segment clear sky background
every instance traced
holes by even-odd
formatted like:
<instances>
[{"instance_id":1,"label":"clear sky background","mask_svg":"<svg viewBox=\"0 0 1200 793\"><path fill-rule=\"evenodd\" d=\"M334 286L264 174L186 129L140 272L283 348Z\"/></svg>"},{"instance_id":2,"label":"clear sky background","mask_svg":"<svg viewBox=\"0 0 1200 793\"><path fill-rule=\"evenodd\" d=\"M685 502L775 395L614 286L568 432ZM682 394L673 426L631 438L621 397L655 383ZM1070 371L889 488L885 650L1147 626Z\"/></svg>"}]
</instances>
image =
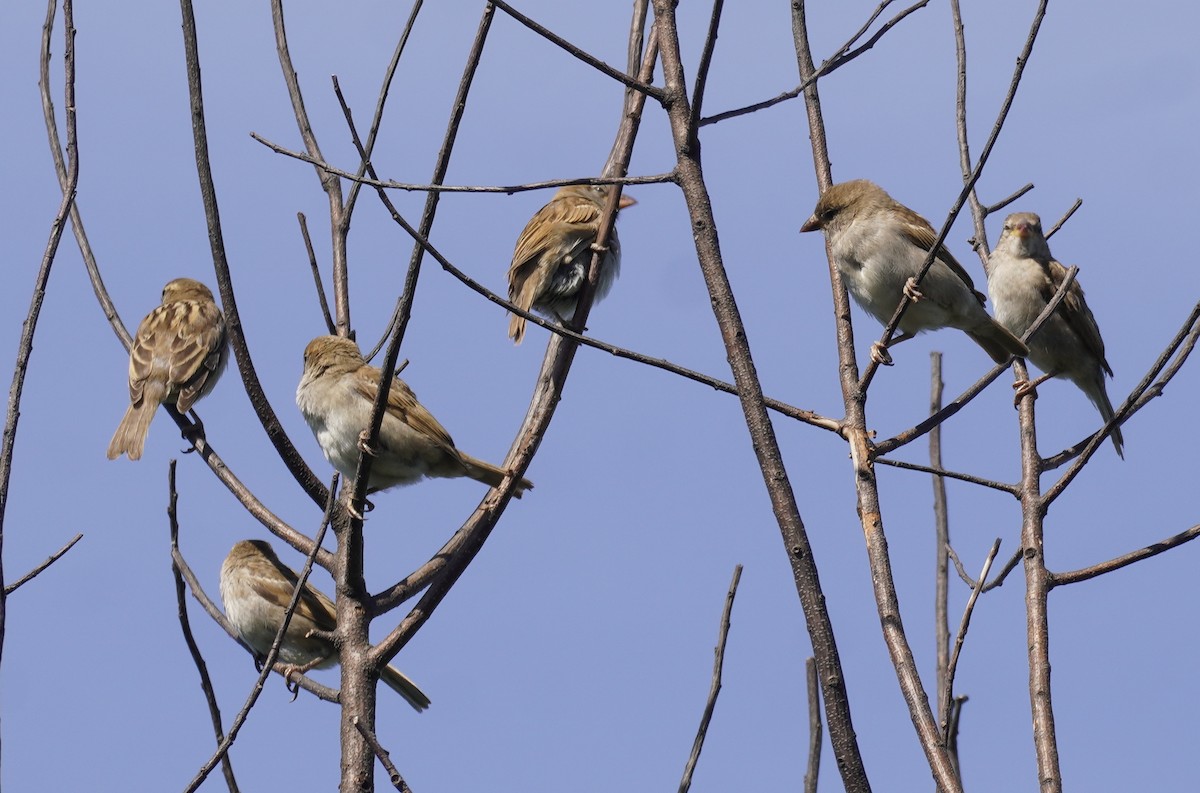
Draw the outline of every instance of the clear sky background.
<instances>
[{"instance_id":1,"label":"clear sky background","mask_svg":"<svg viewBox=\"0 0 1200 793\"><path fill-rule=\"evenodd\" d=\"M735 563L745 564L715 717L695 778L694 791L799 789L808 739L802 662L811 653L798 600L736 398L586 348L579 353L554 423L528 473L538 489L512 506L477 560L397 662L434 700L422 716L383 690L377 731L414 791L675 789L708 691L719 614ZM4 566L11 581L81 530L82 544L10 600L0 683L4 785L11 790L181 790L213 749L212 729L175 615L165 508L167 460L178 456L183 550L213 596L221 561L237 539L268 536L185 447L168 418L157 417L142 462L105 462L104 450L126 404L126 356L98 307L70 235L56 262L26 385L4 534ZM1053 222L1080 196L1084 206L1051 243L1058 259L1078 266L1117 377L1108 390L1118 404L1144 374L1200 295L1194 250L1200 62L1192 37L1200 12L1187 3L1052 2L1006 129L979 187L988 204L1033 181L1037 188L1014 205ZM122 320L134 327L174 276L214 280L193 158L178 7L141 0L76 8L81 212ZM304 344L323 330L295 214L306 212L328 275L327 203L311 167L268 151L249 132L301 149L275 54L268 3L215 1L197 6L209 138L228 254L252 356L286 430L322 478L331 473L293 402ZM1051 657L1063 776L1073 791L1192 790L1199 775L1194 576L1200 546L1191 546L1051 595ZM817 198L802 103L796 101L703 130L703 157L726 262L766 393L795 405L841 416L830 296L822 237L796 233ZM939 226L962 186L954 130L955 52L948 4L938 1L904 21L868 54L820 82L836 180L868 176ZM622 89L498 12L447 178L453 184L510 184L599 173L617 127ZM858 736L875 790L929 790L931 782L880 634L844 443L829 433L774 417L837 632ZM1197 522L1194 456L1200 371L1193 362L1152 406L1125 424L1126 461L1106 446L1047 516L1047 559L1056 571L1085 566L1174 534ZM427 262L403 351L406 379L466 452L499 462L521 423L548 334L536 327L516 350L505 336L506 315ZM678 189L662 185L630 189L640 203L621 216L624 275L588 323L594 336L727 379L729 375ZM0 8L0 90L5 148L0 350L10 362L59 196L41 118L36 73L44 6L25 2ZM1021 570L978 603L955 690L966 695L960 742L966 789L983 793L1036 789L1027 675ZM325 156L351 171L358 164L328 80L336 73L359 119L369 117L408 4L292 2L286 7L292 54ZM428 2L400 67L374 161L384 177L427 182L482 3ZM231 753L243 790L334 790L338 776L338 710L304 693L295 704L274 677ZM425 562L485 493L470 480L438 480L378 496L366 528L368 583L377 590ZM798 84L787 2L758 0L727 6L704 109L711 113L771 97ZM906 626L927 687L934 676L932 494L927 475L880 468L881 499ZM321 515L278 462L232 370L200 407L212 446L273 511L311 535ZM549 193L443 197L432 240L465 271L500 292L517 234ZM883 437L915 424L928 409L930 350L944 350L948 398L972 383L991 363L962 333L943 331L903 344L872 387L868 419ZM352 319L361 340L379 338L399 292L412 243L365 191L350 236ZM966 3L971 144L977 154L992 126L1036 3ZM1017 421L1007 374L944 428L946 466L1012 482L1019 476ZM949 482L953 544L973 574L996 536L1005 560L1018 546L1020 509L1009 496ZM609 63L624 64L630 4L525 1L520 8ZM255 680L252 659L196 609L192 618L228 721ZM1075 387L1057 380L1039 389L1039 439L1046 454L1078 441L1100 421ZM814 55L824 59L868 17L874 2L810 4ZM648 102L630 173L668 172L675 161L664 113ZM708 4L680 4L689 79L707 26ZM965 213L947 243L982 285ZM860 361L879 327L855 309ZM61 115L61 33L55 29L54 99ZM950 611L956 624L969 590L953 580ZM842 787L827 749L820 789ZM393 195L415 221L423 195ZM896 456L924 462L924 441Z\"/></svg>"}]
</instances>

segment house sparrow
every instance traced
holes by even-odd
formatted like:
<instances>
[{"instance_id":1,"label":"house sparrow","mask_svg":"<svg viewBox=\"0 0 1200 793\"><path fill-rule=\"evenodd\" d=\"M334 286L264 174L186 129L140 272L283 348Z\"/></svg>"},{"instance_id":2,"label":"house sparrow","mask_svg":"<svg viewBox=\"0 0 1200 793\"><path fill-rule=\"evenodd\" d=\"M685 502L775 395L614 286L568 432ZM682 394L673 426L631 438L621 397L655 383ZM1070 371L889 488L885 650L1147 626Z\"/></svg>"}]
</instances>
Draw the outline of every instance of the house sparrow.
<instances>
[{"instance_id":1,"label":"house sparrow","mask_svg":"<svg viewBox=\"0 0 1200 793\"><path fill-rule=\"evenodd\" d=\"M938 249L936 259L918 287L914 280L937 235L926 219L891 198L883 189L868 180L855 180L833 185L821 196L811 217L801 227L802 233L823 228L834 261L849 292L860 306L886 326L905 294L913 298L898 326L902 334L891 339L889 347L927 330L951 326L964 331L998 363L1005 363L1011 355L1024 356L1028 351L1023 343L990 317L983 307L985 296L974 289L970 276L943 246ZM892 359L886 349L876 341L870 354L877 363L890 364Z\"/></svg>"},{"instance_id":2,"label":"house sparrow","mask_svg":"<svg viewBox=\"0 0 1200 793\"><path fill-rule=\"evenodd\" d=\"M368 485L368 494L417 481L423 477L467 477L497 488L508 472L457 450L450 435L417 400L412 390L397 377L390 388L376 449L367 450L362 445L382 371L367 364L354 341L336 336L323 336L313 339L305 349L303 374L296 392L296 401L329 462L344 476L353 480L361 451L375 454ZM533 484L523 478L513 494L518 497Z\"/></svg>"},{"instance_id":3,"label":"house sparrow","mask_svg":"<svg viewBox=\"0 0 1200 793\"><path fill-rule=\"evenodd\" d=\"M210 290L203 284L189 278L178 278L167 283L162 292L162 303L147 315L139 325L130 351L129 370L130 404L107 449L107 458L112 460L127 452L130 461L140 459L151 420L161 404L172 404L182 413L186 413L196 401L211 391L225 368L228 352L225 319Z\"/></svg>"},{"instance_id":4,"label":"house sparrow","mask_svg":"<svg viewBox=\"0 0 1200 793\"><path fill-rule=\"evenodd\" d=\"M1002 232L989 261L988 289L995 305L996 319L1014 333L1023 334L1044 309L1061 285L1068 269L1053 258L1043 232L1040 217L1033 213L1012 213L1005 219ZM1028 359L1045 373L1034 380L1015 384L1018 400L1045 380L1055 376L1065 377L1076 384L1096 407L1106 423L1115 415L1105 387L1105 374L1113 376L1104 354L1104 344L1079 282L1074 280L1057 309L1028 342ZM1113 427L1111 438L1119 456L1123 457L1123 439L1119 427Z\"/></svg>"},{"instance_id":5,"label":"house sparrow","mask_svg":"<svg viewBox=\"0 0 1200 793\"><path fill-rule=\"evenodd\" d=\"M269 653L298 582L297 574L282 563L269 543L261 540L244 540L235 544L221 566L220 591L226 614L245 643L256 652L260 661ZM338 663L338 654L334 645L325 637L307 635L314 631L332 633L336 626L335 604L325 595L306 582L279 649L278 660L289 667L287 677L296 672L303 673L315 668L324 669ZM419 712L427 708L431 700L409 678L392 666L385 666L379 678L402 697Z\"/></svg>"},{"instance_id":6,"label":"house sparrow","mask_svg":"<svg viewBox=\"0 0 1200 793\"><path fill-rule=\"evenodd\" d=\"M533 309L563 321L565 316L574 314L578 296L585 279L603 208L611 188L604 185L570 185L558 190L552 200L535 213L519 236L508 274L510 302L527 311ZM615 226L608 240L608 250L602 261L594 301L598 302L608 294L620 271L620 247ZM526 319L514 314L510 319L508 335L519 345L524 337ZM618 203L618 211L636 203L635 199L623 194Z\"/></svg>"}]
</instances>

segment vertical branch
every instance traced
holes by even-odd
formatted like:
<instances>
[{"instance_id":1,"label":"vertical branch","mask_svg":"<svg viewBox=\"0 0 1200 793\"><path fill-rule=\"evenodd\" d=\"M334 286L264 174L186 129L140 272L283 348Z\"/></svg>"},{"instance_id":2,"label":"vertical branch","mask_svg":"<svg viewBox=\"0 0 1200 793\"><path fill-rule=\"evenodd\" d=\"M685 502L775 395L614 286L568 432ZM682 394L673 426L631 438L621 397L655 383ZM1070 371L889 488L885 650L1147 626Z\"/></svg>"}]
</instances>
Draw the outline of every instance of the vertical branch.
<instances>
[{"instance_id":1,"label":"vertical branch","mask_svg":"<svg viewBox=\"0 0 1200 793\"><path fill-rule=\"evenodd\" d=\"M62 187L63 196L54 219L33 288L30 306L23 324L9 394L3 437L0 447L0 659L2 659L6 625L6 595L2 559L4 525L23 387L32 351L32 345L52 265L65 228L66 220L74 204L79 173L76 131L74 26L72 0L63 0L64 56L64 108L67 130L67 151L66 179ZM50 57L49 44L55 12L55 0L49 0L42 48L43 78L41 86L44 106L49 100L48 66Z\"/></svg>"},{"instance_id":2,"label":"vertical branch","mask_svg":"<svg viewBox=\"0 0 1200 793\"><path fill-rule=\"evenodd\" d=\"M1029 663L1029 690L1038 773L1039 790L1043 793L1061 793L1062 787L1051 692L1049 649L1048 595L1052 585L1051 575L1045 565L1043 537L1045 505L1040 489L1042 462L1037 450L1034 401L1031 393L1020 401L1019 412L1022 472L1021 506L1022 510L1022 544L1026 585L1027 639ZM1022 360L1016 359L1014 370L1017 379L1028 378L1028 373Z\"/></svg>"},{"instance_id":3,"label":"vertical branch","mask_svg":"<svg viewBox=\"0 0 1200 793\"><path fill-rule=\"evenodd\" d=\"M698 261L704 277L742 405L746 424L787 553L823 684L831 741L847 791L866 791L870 788L852 724L842 669L813 554L763 398L744 328L723 264L714 217L701 166L699 141L695 131L689 128L691 116L680 53L679 37L673 0L654 0L655 23L661 48L665 81L664 100L673 135L679 180L689 212Z\"/></svg>"},{"instance_id":4,"label":"vertical branch","mask_svg":"<svg viewBox=\"0 0 1200 793\"><path fill-rule=\"evenodd\" d=\"M820 707L820 690L815 658L809 657L805 663L809 724L809 737L808 758L804 780L804 793L817 793L821 754L822 732L823 732Z\"/></svg>"},{"instance_id":5,"label":"vertical branch","mask_svg":"<svg viewBox=\"0 0 1200 793\"><path fill-rule=\"evenodd\" d=\"M330 221L333 267L333 281L336 322L339 335L348 336L351 328L348 289L348 278L346 244L348 228L342 223L345 213L340 178L318 166L314 166L322 188L327 193L330 209ZM282 0L271 0L272 17L278 55L285 82L301 136L309 155L319 162L324 161L306 111L297 76L290 57L282 5Z\"/></svg>"},{"instance_id":6,"label":"vertical branch","mask_svg":"<svg viewBox=\"0 0 1200 793\"><path fill-rule=\"evenodd\" d=\"M944 476L932 475L935 531L935 635L937 664L936 671L936 684L938 693L937 713L945 713L947 703L945 695L949 658L948 578L950 542L946 490ZM932 416L942 409L944 383L942 377L942 353L931 351L931 391L930 412ZM941 453L941 426L939 423L929 434L930 466L937 469L943 469Z\"/></svg>"},{"instance_id":7,"label":"vertical branch","mask_svg":"<svg viewBox=\"0 0 1200 793\"><path fill-rule=\"evenodd\" d=\"M435 185L443 184L471 88L495 12L495 6L488 1L484 7L472 46L467 58L435 165L430 184ZM365 357L372 358L388 337L392 338L392 345L388 348L387 359L382 367L385 373L392 371L410 316L425 250L419 243L414 243L403 289L388 327L378 345ZM442 192L434 190L428 192L418 229L423 238L429 238ZM378 178L374 169L368 162L367 171L373 178ZM381 199L386 199L386 191L376 188ZM365 163L370 155L368 151L362 155Z\"/></svg>"},{"instance_id":8,"label":"vertical branch","mask_svg":"<svg viewBox=\"0 0 1200 793\"><path fill-rule=\"evenodd\" d=\"M860 386L857 376L848 299L831 257L829 257L839 357L839 372L846 414L844 434L849 442L855 477L858 512L864 531L872 580L884 638L917 734L938 785L944 793L958 793L961 788L932 712L902 623L883 523L865 413L866 377ZM801 81L808 84L805 94L817 181L823 191L832 181L824 131L806 26L803 0L792 0L793 28ZM831 740L834 736L834 719L829 715Z\"/></svg>"},{"instance_id":9,"label":"vertical branch","mask_svg":"<svg viewBox=\"0 0 1200 793\"><path fill-rule=\"evenodd\" d=\"M709 693L691 753L687 761L678 793L686 793L690 788L693 774L699 759L721 686L725 648L731 624L731 611L743 568L739 563L735 568L720 622L718 640L714 652L714 666Z\"/></svg>"},{"instance_id":10,"label":"vertical branch","mask_svg":"<svg viewBox=\"0 0 1200 793\"><path fill-rule=\"evenodd\" d=\"M324 505L326 498L324 486L308 466L285 433L258 379L245 338L232 285L230 270L226 255L208 149L195 19L191 0L180 0L190 107L198 179L208 227L211 251L229 338L247 394L259 420L283 462L296 480L315 503Z\"/></svg>"},{"instance_id":11,"label":"vertical branch","mask_svg":"<svg viewBox=\"0 0 1200 793\"><path fill-rule=\"evenodd\" d=\"M224 740L221 714L206 663L192 632L185 597L185 585L180 567L174 560L173 554L172 569L175 585L178 618L187 647L197 669L210 715L217 745L221 745ZM168 485L169 489L168 516L171 546L174 551L178 551L179 524L177 514L178 495L176 487L176 460L170 459L168 469ZM229 793L238 793L239 790L228 753L221 755L222 770Z\"/></svg>"},{"instance_id":12,"label":"vertical branch","mask_svg":"<svg viewBox=\"0 0 1200 793\"><path fill-rule=\"evenodd\" d=\"M956 85L956 126L961 170L964 183L970 180L972 172L966 116L967 69L964 29L959 0L950 0L955 43L957 76ZM978 198L976 189L972 186L968 198L974 225L974 248L986 265L989 252L985 223L986 212Z\"/></svg>"}]
</instances>

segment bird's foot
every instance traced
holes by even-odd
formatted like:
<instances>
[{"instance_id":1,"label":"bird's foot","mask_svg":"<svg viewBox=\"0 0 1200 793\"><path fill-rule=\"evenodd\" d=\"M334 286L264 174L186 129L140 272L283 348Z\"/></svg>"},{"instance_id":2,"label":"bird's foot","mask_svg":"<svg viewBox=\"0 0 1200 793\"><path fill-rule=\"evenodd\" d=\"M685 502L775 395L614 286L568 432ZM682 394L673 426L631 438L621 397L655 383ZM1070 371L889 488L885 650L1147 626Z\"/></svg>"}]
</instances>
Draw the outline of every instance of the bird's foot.
<instances>
[{"instance_id":1,"label":"bird's foot","mask_svg":"<svg viewBox=\"0 0 1200 793\"><path fill-rule=\"evenodd\" d=\"M906 282L903 288L903 294L914 302L916 302L922 299L923 295L918 288L916 278L910 277Z\"/></svg>"},{"instance_id":2,"label":"bird's foot","mask_svg":"<svg viewBox=\"0 0 1200 793\"><path fill-rule=\"evenodd\" d=\"M374 457L378 457L378 449L368 443L369 439L369 431L364 429L359 435L358 440L356 445L360 452Z\"/></svg>"},{"instance_id":3,"label":"bird's foot","mask_svg":"<svg viewBox=\"0 0 1200 793\"><path fill-rule=\"evenodd\" d=\"M606 253L609 251L609 247L606 245L601 245L596 242L592 242L589 247L591 251L601 253Z\"/></svg>"},{"instance_id":4,"label":"bird's foot","mask_svg":"<svg viewBox=\"0 0 1200 793\"><path fill-rule=\"evenodd\" d=\"M1026 395L1031 395L1035 399L1037 398L1036 383L1026 379L1014 381L1013 386L1015 392L1014 397L1014 407L1018 407L1020 402Z\"/></svg>"},{"instance_id":5,"label":"bird's foot","mask_svg":"<svg viewBox=\"0 0 1200 793\"><path fill-rule=\"evenodd\" d=\"M197 451L197 441L205 439L205 429L202 421L194 411L188 414L192 420L192 424L181 431L182 438L190 444L190 448L183 450L183 454L193 453Z\"/></svg>"},{"instance_id":6,"label":"bird's foot","mask_svg":"<svg viewBox=\"0 0 1200 793\"><path fill-rule=\"evenodd\" d=\"M871 349L870 356L873 361L879 365L890 366L894 364L892 357L885 346L879 342L873 342Z\"/></svg>"}]
</instances>

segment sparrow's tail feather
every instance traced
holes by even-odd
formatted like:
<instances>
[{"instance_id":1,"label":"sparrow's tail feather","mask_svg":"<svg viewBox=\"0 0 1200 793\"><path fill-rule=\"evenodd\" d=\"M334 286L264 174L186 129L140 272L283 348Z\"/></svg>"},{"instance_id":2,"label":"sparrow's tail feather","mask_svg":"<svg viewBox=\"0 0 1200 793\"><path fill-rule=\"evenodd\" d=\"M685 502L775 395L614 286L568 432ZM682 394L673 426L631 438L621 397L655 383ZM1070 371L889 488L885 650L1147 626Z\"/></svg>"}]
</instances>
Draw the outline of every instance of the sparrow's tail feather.
<instances>
[{"instance_id":1,"label":"sparrow's tail feather","mask_svg":"<svg viewBox=\"0 0 1200 793\"><path fill-rule=\"evenodd\" d=\"M966 331L969 336L987 352L990 357L997 363L1005 363L1010 356L1024 357L1028 355L1028 349L1025 344L1000 324L989 318L989 322Z\"/></svg>"},{"instance_id":2,"label":"sparrow's tail feather","mask_svg":"<svg viewBox=\"0 0 1200 793\"><path fill-rule=\"evenodd\" d=\"M508 474L506 470L460 452L461 459L466 471L466 476L492 487L498 487ZM525 491L533 488L533 483L527 479L521 478L514 493L515 498L520 498Z\"/></svg>"},{"instance_id":3,"label":"sparrow's tail feather","mask_svg":"<svg viewBox=\"0 0 1200 793\"><path fill-rule=\"evenodd\" d=\"M130 460L138 460L142 455L145 439L159 403L144 400L138 405L129 405L107 449L107 459L116 460L122 453L126 453Z\"/></svg>"},{"instance_id":4,"label":"sparrow's tail feather","mask_svg":"<svg viewBox=\"0 0 1200 793\"><path fill-rule=\"evenodd\" d=\"M430 699L414 682L396 668L389 665L382 670L381 680L402 697L418 712L424 711L430 704Z\"/></svg>"},{"instance_id":5,"label":"sparrow's tail feather","mask_svg":"<svg viewBox=\"0 0 1200 793\"><path fill-rule=\"evenodd\" d=\"M1097 382L1090 384L1082 389L1097 408L1102 418L1106 423L1114 418L1115 412L1108 397L1101 374ZM1123 437L1119 426L1112 428L1110 436L1117 453L1123 460Z\"/></svg>"},{"instance_id":6,"label":"sparrow's tail feather","mask_svg":"<svg viewBox=\"0 0 1200 793\"><path fill-rule=\"evenodd\" d=\"M515 314L510 317L508 336L513 339L515 346L522 343L525 332L526 321L525 318Z\"/></svg>"}]
</instances>

